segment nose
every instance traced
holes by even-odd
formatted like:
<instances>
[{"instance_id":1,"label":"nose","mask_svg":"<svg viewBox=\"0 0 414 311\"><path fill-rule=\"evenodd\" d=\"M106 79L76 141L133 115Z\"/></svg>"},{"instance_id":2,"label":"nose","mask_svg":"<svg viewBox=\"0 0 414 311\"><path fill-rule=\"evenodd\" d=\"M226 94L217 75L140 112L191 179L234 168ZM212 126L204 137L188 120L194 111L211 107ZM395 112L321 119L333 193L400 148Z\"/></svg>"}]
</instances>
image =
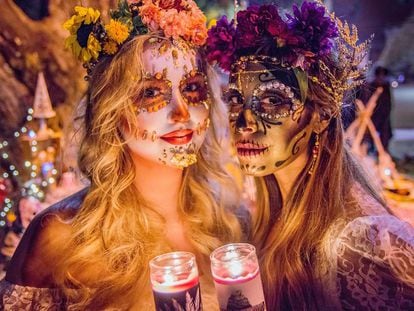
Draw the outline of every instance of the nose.
<instances>
[{"instance_id":1,"label":"nose","mask_svg":"<svg viewBox=\"0 0 414 311\"><path fill-rule=\"evenodd\" d=\"M250 108L246 109L244 109L239 115L236 121L236 129L239 133L243 134L254 133L257 131L258 126L256 118L254 114Z\"/></svg>"},{"instance_id":2,"label":"nose","mask_svg":"<svg viewBox=\"0 0 414 311\"><path fill-rule=\"evenodd\" d=\"M177 122L182 122L180 123L186 122L190 119L190 115L187 104L178 90L177 90L173 93L172 98L172 102L173 108L169 114L169 118L172 122L176 123Z\"/></svg>"}]
</instances>

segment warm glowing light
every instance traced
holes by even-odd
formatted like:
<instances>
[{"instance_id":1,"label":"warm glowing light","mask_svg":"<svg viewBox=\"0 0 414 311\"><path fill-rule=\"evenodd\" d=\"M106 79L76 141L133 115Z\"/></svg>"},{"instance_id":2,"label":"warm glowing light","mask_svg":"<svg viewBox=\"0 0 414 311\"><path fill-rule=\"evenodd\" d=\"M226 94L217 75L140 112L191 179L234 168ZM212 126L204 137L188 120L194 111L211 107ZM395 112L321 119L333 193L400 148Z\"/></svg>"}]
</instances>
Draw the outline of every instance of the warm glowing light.
<instances>
[{"instance_id":1,"label":"warm glowing light","mask_svg":"<svg viewBox=\"0 0 414 311\"><path fill-rule=\"evenodd\" d=\"M164 280L163 284L166 285L173 284L175 280L174 276L172 274L168 273L166 273L163 278Z\"/></svg>"},{"instance_id":2,"label":"warm glowing light","mask_svg":"<svg viewBox=\"0 0 414 311\"><path fill-rule=\"evenodd\" d=\"M242 264L241 263L237 261L234 261L230 263L229 268L229 274L230 274L232 278L236 278L240 276L242 274L243 270Z\"/></svg>"}]
</instances>

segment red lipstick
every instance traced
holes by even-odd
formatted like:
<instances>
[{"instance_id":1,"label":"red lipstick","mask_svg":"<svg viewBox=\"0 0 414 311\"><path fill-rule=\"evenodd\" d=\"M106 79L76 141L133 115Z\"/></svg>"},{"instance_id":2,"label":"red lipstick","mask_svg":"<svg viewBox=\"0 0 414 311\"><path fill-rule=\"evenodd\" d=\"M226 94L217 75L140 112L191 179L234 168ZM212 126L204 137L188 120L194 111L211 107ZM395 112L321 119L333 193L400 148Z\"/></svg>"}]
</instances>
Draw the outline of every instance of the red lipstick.
<instances>
[{"instance_id":1,"label":"red lipstick","mask_svg":"<svg viewBox=\"0 0 414 311\"><path fill-rule=\"evenodd\" d=\"M165 134L162 136L160 138L169 143L175 145L181 145L189 143L191 141L193 134L193 130L189 129L185 129L183 130L178 130Z\"/></svg>"}]
</instances>

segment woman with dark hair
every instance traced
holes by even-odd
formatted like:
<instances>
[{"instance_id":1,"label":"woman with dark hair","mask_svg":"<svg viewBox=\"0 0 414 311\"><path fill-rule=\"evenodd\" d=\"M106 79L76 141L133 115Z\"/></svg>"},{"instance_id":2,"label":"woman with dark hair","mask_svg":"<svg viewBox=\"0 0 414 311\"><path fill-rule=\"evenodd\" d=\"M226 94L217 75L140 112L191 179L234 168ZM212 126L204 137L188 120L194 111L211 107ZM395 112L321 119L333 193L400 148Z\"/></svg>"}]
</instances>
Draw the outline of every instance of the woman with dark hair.
<instances>
[{"instance_id":1,"label":"woman with dark hair","mask_svg":"<svg viewBox=\"0 0 414 311\"><path fill-rule=\"evenodd\" d=\"M237 13L237 23L223 18L210 31L207 41L208 59L218 64L230 73L228 100L230 126L241 167L244 172L255 177L257 188L257 205L254 219L252 240L258 250L268 310L408 310L414 308L414 229L391 214L380 196L374 189L345 144L341 119L341 108L346 92L359 84L360 64L368 43L358 45L356 30L327 13L321 4L305 1L301 7L293 6L293 13L282 19L275 5L252 6Z\"/></svg>"}]
</instances>

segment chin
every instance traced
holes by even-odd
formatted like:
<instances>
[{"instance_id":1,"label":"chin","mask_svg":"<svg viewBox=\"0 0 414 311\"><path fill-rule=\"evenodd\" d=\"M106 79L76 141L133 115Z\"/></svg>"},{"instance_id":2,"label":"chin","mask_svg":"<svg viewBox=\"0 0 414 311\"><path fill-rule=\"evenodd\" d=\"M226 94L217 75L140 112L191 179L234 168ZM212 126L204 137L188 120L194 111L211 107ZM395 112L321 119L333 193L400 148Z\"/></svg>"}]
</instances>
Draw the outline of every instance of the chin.
<instances>
[{"instance_id":1,"label":"chin","mask_svg":"<svg viewBox=\"0 0 414 311\"><path fill-rule=\"evenodd\" d=\"M240 168L244 174L260 177L268 175L273 173L275 167L271 167L262 161L257 161L260 159L248 158L244 158L244 159L239 157Z\"/></svg>"}]
</instances>

